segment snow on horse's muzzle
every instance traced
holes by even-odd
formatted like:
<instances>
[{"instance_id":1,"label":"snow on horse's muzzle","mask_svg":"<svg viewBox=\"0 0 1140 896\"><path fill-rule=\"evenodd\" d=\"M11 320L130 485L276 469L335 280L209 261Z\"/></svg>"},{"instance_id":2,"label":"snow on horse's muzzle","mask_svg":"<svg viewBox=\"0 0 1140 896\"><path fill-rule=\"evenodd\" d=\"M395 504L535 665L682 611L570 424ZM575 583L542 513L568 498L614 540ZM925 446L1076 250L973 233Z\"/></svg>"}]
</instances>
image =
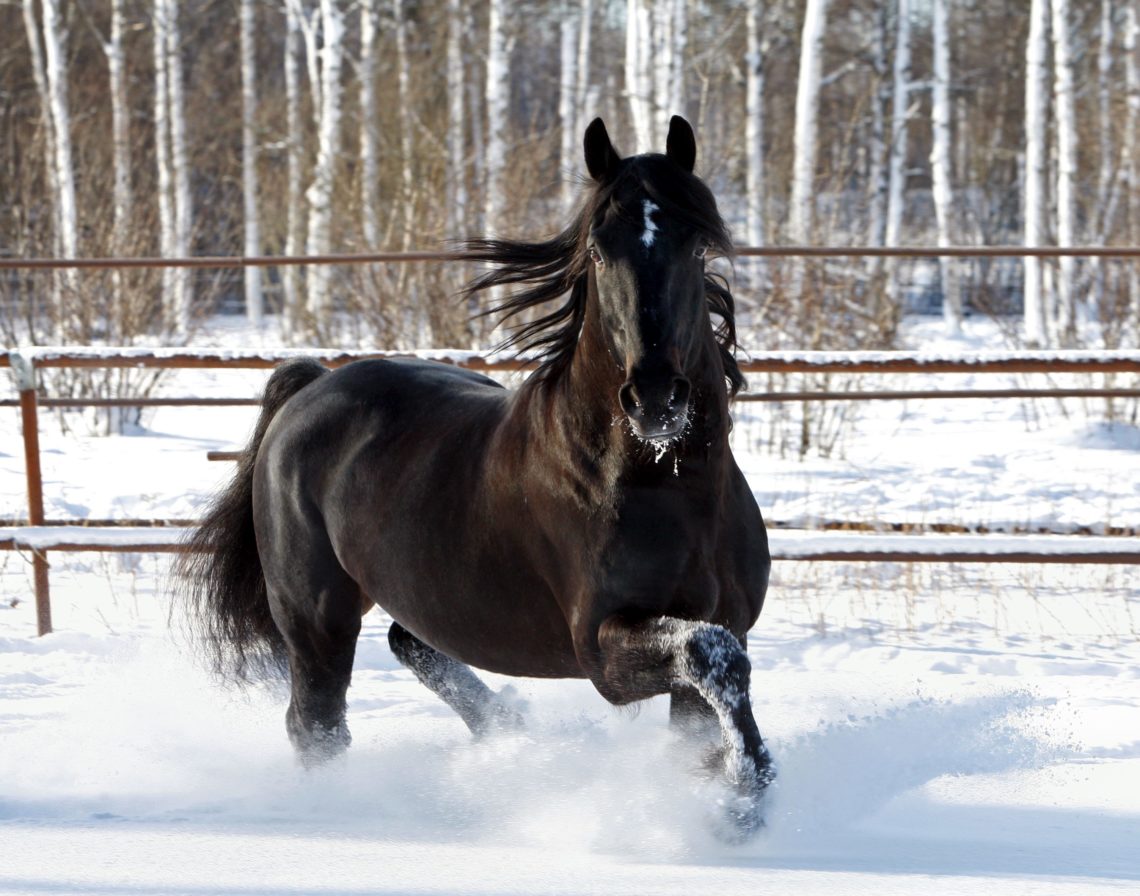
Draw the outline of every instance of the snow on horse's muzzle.
<instances>
[{"instance_id":1,"label":"snow on horse's muzzle","mask_svg":"<svg viewBox=\"0 0 1140 896\"><path fill-rule=\"evenodd\" d=\"M640 438L648 440L672 439L679 435L687 423L691 388L689 381L682 376L675 375L662 379L631 377L619 390L619 402L631 425L634 434Z\"/></svg>"}]
</instances>

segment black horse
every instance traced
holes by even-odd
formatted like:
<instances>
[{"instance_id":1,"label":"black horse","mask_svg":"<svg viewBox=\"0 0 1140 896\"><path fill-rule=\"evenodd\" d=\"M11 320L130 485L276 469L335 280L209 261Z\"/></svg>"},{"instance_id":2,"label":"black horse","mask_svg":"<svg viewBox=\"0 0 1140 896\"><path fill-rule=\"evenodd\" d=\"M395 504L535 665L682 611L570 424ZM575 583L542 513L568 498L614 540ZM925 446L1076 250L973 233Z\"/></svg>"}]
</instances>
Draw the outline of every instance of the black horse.
<instances>
[{"instance_id":1,"label":"black horse","mask_svg":"<svg viewBox=\"0 0 1140 896\"><path fill-rule=\"evenodd\" d=\"M477 373L417 360L367 360L330 372L313 360L288 361L270 376L255 432L230 486L213 503L181 562L193 611L219 666L243 678L267 660L287 667L292 682L286 729L304 762L318 761L347 747L346 700L362 615L376 603L392 617L389 642L396 657L457 712L477 736L520 720L468 667L519 676L588 678L606 700L621 705L669 692L672 723L713 746L710 751L737 792L727 811L742 834L760 825L758 799L775 775L750 707L746 634L760 613L771 568L765 528L750 488L729 451L729 399L744 383L735 359L734 302L724 280L705 271L708 254L729 255L732 243L710 191L693 173L697 145L687 121L672 118L665 153L619 158L599 118L585 131L585 162L593 181L578 217L559 235L543 243L485 240L468 243L464 256L496 265L470 289L516 288L500 309L509 318L552 301L564 300L519 328L514 343L537 354L539 368L514 392Z\"/></svg>"}]
</instances>

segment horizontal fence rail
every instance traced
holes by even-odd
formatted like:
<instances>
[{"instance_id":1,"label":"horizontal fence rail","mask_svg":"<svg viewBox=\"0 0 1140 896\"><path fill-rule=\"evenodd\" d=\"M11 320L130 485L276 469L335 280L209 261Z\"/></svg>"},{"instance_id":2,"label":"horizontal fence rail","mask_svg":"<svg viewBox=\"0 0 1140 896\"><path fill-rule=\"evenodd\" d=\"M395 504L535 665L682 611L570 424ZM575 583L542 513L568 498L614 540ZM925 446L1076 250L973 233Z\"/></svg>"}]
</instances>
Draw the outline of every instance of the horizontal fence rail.
<instances>
[{"instance_id":1,"label":"horizontal fence rail","mask_svg":"<svg viewBox=\"0 0 1140 896\"><path fill-rule=\"evenodd\" d=\"M481 262L459 251L435 250L414 250L294 256L116 257L66 258L0 258L0 270L11 269L15 270L165 268L234 268L315 265L336 265ZM950 246L942 247L920 246L867 246L827 247L796 245L769 246L738 246L732 253L737 257L782 258L843 258L876 257L941 258L1028 257L1051 258L1072 257L1119 258L1140 258L1140 246Z\"/></svg>"},{"instance_id":2,"label":"horizontal fence rail","mask_svg":"<svg viewBox=\"0 0 1140 896\"><path fill-rule=\"evenodd\" d=\"M862 532L842 532L769 528L767 537L773 560L822 561L853 561L1031 563L1140 564L1140 538L1060 535L926 534L887 535ZM85 526L65 525L0 528L0 548L41 553L46 551L132 553L183 553L194 527L164 527L141 530L115 526Z\"/></svg>"},{"instance_id":3,"label":"horizontal fence rail","mask_svg":"<svg viewBox=\"0 0 1140 896\"><path fill-rule=\"evenodd\" d=\"M43 634L52 630L47 552L178 552L192 528L191 521L127 520L106 521L45 519L36 409L43 407L255 406L257 398L127 397L109 399L40 397L35 380L36 368L78 368L269 369L291 357L315 357L333 368L363 358L426 358L486 372L517 372L533 366L523 357L443 350L408 353L307 349L254 352L210 349L135 347L37 347L0 353L0 366L11 368L20 397L1 404L21 408L28 493L28 516L16 525L0 526L0 549L30 553L35 583L38 631ZM927 531L869 531L851 523L842 531L825 527L811 530L773 524L769 530L772 553L776 560L798 561L1095 564L1140 564L1140 537L1127 528L1108 535L1039 533L1003 534L957 531L951 524L929 526ZM921 352L758 352L741 364L745 373L973 374L977 373L1140 374L1140 350L983 351L967 357ZM1104 397L1138 397L1140 388L1046 388L1042 389L808 392L759 392L739 396L750 401L849 401L984 397L1019 398ZM211 460L234 460L239 452L208 452Z\"/></svg>"},{"instance_id":4,"label":"horizontal fence rail","mask_svg":"<svg viewBox=\"0 0 1140 896\"><path fill-rule=\"evenodd\" d=\"M1140 373L1140 349L1112 350L1010 350L980 351L967 356L930 352L882 351L769 351L748 353L739 363L744 373L1057 373ZM270 351L137 347L62 347L38 346L0 352L0 367L11 367L13 357L24 360L38 368L82 368L269 369L284 361L301 357L314 358L333 368L356 360L414 358L439 361L474 370L498 372L524 371L534 365L528 360L510 353L489 354L460 350L427 350L412 352L324 349L293 349Z\"/></svg>"}]
</instances>

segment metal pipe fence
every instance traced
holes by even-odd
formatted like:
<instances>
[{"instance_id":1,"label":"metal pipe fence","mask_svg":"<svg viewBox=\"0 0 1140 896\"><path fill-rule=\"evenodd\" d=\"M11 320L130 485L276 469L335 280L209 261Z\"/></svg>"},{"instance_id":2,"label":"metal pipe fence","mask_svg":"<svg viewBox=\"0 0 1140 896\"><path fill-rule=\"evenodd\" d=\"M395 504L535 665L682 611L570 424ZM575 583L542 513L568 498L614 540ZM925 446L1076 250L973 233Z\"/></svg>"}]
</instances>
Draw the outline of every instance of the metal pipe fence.
<instances>
[{"instance_id":1,"label":"metal pipe fence","mask_svg":"<svg viewBox=\"0 0 1140 896\"><path fill-rule=\"evenodd\" d=\"M166 552L182 550L186 525L160 525L164 521L120 520L95 527L85 520L45 520L37 409L71 407L127 407L254 406L259 400L251 397L216 398L176 397L77 398L42 396L36 382L37 368L268 369L289 358L304 355L334 367L362 358L407 357L406 353L329 350L290 350L274 352L237 352L180 348L121 348L37 347L26 350L0 352L0 366L11 369L19 398L0 401L0 406L20 408L28 501L26 525L0 528L0 549L28 551L32 557L39 634L52 631L48 551ZM1010 536L1000 543L988 533L886 536L869 532L800 533L772 530L773 555L775 559L829 561L1076 563L1140 564L1140 537ZM1094 351L988 351L968 357L899 352L758 352L740 363L744 373L941 374L1140 374L1140 350ZM362 264L465 261L462 253L425 251L294 257L114 258L68 259L0 259L0 270L79 268L230 268L322 264ZM738 257L1095 257L1140 258L1140 247L847 247L777 246L737 248ZM801 402L987 398L1138 398L1140 388L1052 388L748 392L738 398L750 402ZM435 351L415 354L482 372L519 372L531 367L525 358L464 352ZM215 459L232 459L233 453L213 452Z\"/></svg>"}]
</instances>

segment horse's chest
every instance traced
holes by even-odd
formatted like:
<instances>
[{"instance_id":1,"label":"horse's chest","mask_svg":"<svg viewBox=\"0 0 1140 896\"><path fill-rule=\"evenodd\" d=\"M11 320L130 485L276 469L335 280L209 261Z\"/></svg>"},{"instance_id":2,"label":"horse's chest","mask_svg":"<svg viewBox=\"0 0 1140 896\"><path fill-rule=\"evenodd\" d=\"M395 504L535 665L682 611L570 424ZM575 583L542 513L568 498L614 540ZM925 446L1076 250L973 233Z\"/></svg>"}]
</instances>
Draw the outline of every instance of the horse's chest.
<instances>
[{"instance_id":1,"label":"horse's chest","mask_svg":"<svg viewBox=\"0 0 1140 896\"><path fill-rule=\"evenodd\" d=\"M721 589L716 573L718 548L715 522L707 519L646 508L625 515L611 538L598 545L598 590L608 602L615 601L627 606L683 617L706 618L711 615L718 601Z\"/></svg>"}]
</instances>

